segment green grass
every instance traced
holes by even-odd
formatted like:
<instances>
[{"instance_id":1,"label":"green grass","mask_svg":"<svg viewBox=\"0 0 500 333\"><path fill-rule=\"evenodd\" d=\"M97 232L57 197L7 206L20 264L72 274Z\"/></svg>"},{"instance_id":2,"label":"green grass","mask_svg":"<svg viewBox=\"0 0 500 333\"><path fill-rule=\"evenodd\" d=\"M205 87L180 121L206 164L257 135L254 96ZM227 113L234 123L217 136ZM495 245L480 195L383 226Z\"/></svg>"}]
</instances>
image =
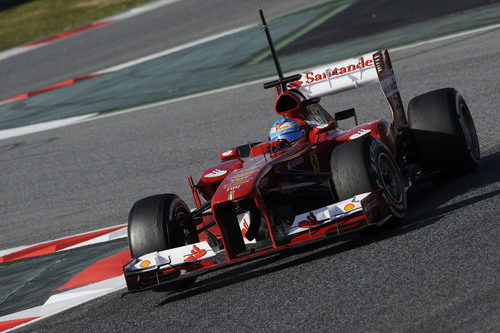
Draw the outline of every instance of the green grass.
<instances>
[{"instance_id":1,"label":"green grass","mask_svg":"<svg viewBox=\"0 0 500 333\"><path fill-rule=\"evenodd\" d=\"M94 21L126 10L151 1L152 0L35 0L6 10L0 11L0 50L4 50L16 46L48 37L58 33L73 29Z\"/></svg>"}]
</instances>

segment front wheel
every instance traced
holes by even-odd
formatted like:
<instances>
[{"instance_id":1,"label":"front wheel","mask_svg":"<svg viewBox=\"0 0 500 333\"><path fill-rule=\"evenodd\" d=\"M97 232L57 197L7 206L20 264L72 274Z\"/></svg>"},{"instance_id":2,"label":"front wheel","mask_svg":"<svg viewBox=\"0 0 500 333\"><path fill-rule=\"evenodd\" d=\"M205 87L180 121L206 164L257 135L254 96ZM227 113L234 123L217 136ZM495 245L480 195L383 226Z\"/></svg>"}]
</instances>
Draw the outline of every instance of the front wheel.
<instances>
[{"instance_id":1,"label":"front wheel","mask_svg":"<svg viewBox=\"0 0 500 333\"><path fill-rule=\"evenodd\" d=\"M359 139L347 142L334 149L332 153L330 166L334 188L339 201L345 200L353 197L359 194L373 191L382 188L384 197L389 205L393 216L391 223L399 222L406 213L407 207L406 193L402 176L399 169L390 152L384 144L375 138L370 136L366 136Z\"/></svg>"},{"instance_id":2,"label":"front wheel","mask_svg":"<svg viewBox=\"0 0 500 333\"><path fill-rule=\"evenodd\" d=\"M198 236L194 225L186 229L181 228L178 222L184 216L190 213L188 205L175 194L161 194L142 199L136 202L133 206L129 214L128 223L128 240L131 256L137 258L148 253L161 251L198 242ZM181 284L154 289L160 291L180 289L194 282L194 279L183 280Z\"/></svg>"}]
</instances>

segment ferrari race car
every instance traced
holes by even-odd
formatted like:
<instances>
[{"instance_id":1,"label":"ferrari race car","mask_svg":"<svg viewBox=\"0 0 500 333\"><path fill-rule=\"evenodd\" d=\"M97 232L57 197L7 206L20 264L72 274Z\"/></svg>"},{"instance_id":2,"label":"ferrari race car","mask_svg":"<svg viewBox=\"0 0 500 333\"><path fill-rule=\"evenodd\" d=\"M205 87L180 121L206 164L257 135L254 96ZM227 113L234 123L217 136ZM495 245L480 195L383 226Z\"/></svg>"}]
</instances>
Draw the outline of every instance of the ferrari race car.
<instances>
[{"instance_id":1,"label":"ferrari race car","mask_svg":"<svg viewBox=\"0 0 500 333\"><path fill-rule=\"evenodd\" d=\"M478 140L471 114L463 97L453 88L435 90L413 98L409 103L406 114L400 95L388 51L379 51L284 78L263 18L264 26L279 75L278 80L264 84L265 88L275 87L277 96L274 110L284 118L298 123L305 134L299 143L293 144L284 139L254 143L234 148L220 154L221 163L206 169L196 182L188 178L196 207L192 210L175 194L160 194L137 201L130 211L128 222L128 241L133 260L123 267L129 293L145 290L167 291L187 287L200 275L316 241L386 224L397 224L404 216L407 209L406 191L418 182L445 174L462 174L476 170L480 156ZM391 123L382 119L358 125L354 109L338 112L332 116L319 104L322 97L363 86L378 81L389 103L393 115ZM337 122L354 117L356 126L348 130L341 130Z\"/></svg>"}]
</instances>

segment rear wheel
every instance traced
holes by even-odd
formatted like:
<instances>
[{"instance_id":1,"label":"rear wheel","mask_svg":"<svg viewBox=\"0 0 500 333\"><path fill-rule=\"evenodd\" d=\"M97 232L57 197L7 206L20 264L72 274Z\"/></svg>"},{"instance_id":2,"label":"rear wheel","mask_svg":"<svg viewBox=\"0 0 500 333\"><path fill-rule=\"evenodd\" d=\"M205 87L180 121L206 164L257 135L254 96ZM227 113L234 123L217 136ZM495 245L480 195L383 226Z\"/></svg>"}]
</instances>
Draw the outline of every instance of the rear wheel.
<instances>
[{"instance_id":1,"label":"rear wheel","mask_svg":"<svg viewBox=\"0 0 500 333\"><path fill-rule=\"evenodd\" d=\"M432 171L446 171L453 174L462 174L474 171L478 165L480 157L479 142L472 117L463 97L453 88L446 88L429 92L414 98L410 101L408 108L408 119L411 129L412 138L417 155L423 168Z\"/></svg>"},{"instance_id":2,"label":"rear wheel","mask_svg":"<svg viewBox=\"0 0 500 333\"><path fill-rule=\"evenodd\" d=\"M198 236L194 225L188 229L181 228L178 222L184 216L190 213L188 206L176 194L161 194L142 199L136 202L133 206L129 214L128 223L128 241L131 254L133 258L137 258L148 253L161 251L198 242ZM156 289L160 291L172 290L182 288L194 282L194 278L181 281L177 286L173 284L166 287Z\"/></svg>"},{"instance_id":3,"label":"rear wheel","mask_svg":"<svg viewBox=\"0 0 500 333\"><path fill-rule=\"evenodd\" d=\"M399 222L401 218L405 215L407 209L406 192L404 188L404 183L399 169L390 152L384 144L378 140L370 136L366 136L356 140L346 142L333 150L331 158L331 171L334 188L337 196L340 201L348 199L360 194L373 191L382 188L384 197L388 203L394 217L389 221L392 223Z\"/></svg>"}]
</instances>

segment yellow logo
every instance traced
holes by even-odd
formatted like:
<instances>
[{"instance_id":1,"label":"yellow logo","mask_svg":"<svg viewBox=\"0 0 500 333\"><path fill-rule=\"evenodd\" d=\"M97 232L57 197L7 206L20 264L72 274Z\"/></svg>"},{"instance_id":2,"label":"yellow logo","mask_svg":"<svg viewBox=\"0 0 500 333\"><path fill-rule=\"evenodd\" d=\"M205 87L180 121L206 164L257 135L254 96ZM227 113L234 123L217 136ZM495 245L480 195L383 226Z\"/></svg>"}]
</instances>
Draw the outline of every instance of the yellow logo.
<instances>
[{"instance_id":1,"label":"yellow logo","mask_svg":"<svg viewBox=\"0 0 500 333\"><path fill-rule=\"evenodd\" d=\"M314 171L318 172L320 171L320 167L318 158L317 154L313 152L314 153L311 153L309 157L310 157L311 164L313 168Z\"/></svg>"}]
</instances>

